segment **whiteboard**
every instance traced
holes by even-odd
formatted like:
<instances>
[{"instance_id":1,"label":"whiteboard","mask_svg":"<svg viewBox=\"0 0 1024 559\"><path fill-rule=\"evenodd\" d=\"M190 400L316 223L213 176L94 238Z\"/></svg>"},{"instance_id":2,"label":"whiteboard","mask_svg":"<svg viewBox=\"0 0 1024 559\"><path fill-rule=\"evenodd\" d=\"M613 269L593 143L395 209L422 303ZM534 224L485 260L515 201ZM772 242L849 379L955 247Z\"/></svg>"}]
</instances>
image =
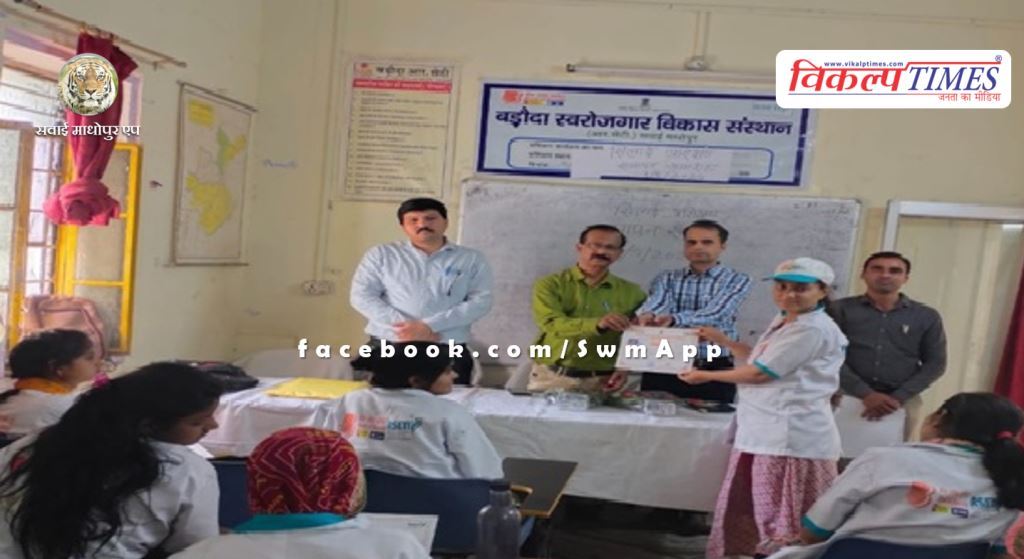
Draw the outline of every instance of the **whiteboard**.
<instances>
[{"instance_id":1,"label":"whiteboard","mask_svg":"<svg viewBox=\"0 0 1024 559\"><path fill-rule=\"evenodd\" d=\"M629 187L581 186L517 182L496 178L467 180L463 184L460 211L459 243L483 251L494 271L494 305L489 314L473 325L471 343L483 362L495 363L484 351L491 345L499 345L497 363L510 364L525 360L508 358L506 347L517 344L526 355L538 332L531 316L532 284L540 277L575 265L578 235L586 226L605 222L624 231L628 241L622 256L611 268L612 273L641 285L645 290L658 271L683 268L682 229L696 219L714 219L731 232L721 263L750 275L754 282L748 299L740 309L737 327L743 340L752 343L776 314L768 283L757 280L770 276L779 261L805 255L830 263L842 283L850 274L860 210L857 200L783 196L715 194ZM848 286L838 285L837 296L845 294Z\"/></svg>"}]
</instances>

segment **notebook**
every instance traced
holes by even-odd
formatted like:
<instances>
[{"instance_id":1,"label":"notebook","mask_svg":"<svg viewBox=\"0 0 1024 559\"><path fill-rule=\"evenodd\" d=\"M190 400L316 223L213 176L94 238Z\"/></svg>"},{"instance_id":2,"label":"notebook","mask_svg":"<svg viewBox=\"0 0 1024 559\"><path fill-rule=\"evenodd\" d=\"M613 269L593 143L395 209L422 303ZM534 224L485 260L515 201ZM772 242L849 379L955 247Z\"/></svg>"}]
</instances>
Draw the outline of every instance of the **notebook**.
<instances>
[{"instance_id":1,"label":"notebook","mask_svg":"<svg viewBox=\"0 0 1024 559\"><path fill-rule=\"evenodd\" d=\"M276 385L266 390L265 394L272 396L297 398L320 399L326 400L339 398L350 392L367 388L369 383L361 381L309 378L295 378Z\"/></svg>"}]
</instances>

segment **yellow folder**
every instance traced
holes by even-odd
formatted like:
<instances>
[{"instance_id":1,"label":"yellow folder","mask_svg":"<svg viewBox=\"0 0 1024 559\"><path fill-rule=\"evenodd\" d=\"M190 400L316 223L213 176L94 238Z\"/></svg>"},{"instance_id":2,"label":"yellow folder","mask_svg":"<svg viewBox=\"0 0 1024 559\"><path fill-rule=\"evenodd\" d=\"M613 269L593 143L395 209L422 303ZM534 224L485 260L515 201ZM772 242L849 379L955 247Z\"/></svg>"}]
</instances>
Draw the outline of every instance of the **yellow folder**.
<instances>
[{"instance_id":1,"label":"yellow folder","mask_svg":"<svg viewBox=\"0 0 1024 559\"><path fill-rule=\"evenodd\" d=\"M358 381L312 378L295 378L266 389L266 394L272 396L317 399L335 399L353 391L368 388L368 382Z\"/></svg>"}]
</instances>

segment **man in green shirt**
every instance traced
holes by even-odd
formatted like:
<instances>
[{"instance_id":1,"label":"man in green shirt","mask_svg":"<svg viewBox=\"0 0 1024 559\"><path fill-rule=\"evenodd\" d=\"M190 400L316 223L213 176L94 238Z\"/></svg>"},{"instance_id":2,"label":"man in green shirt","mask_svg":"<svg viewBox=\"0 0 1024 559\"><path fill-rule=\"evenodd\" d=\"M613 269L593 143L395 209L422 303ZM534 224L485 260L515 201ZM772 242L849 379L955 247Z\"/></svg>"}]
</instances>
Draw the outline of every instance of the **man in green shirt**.
<instances>
[{"instance_id":1,"label":"man in green shirt","mask_svg":"<svg viewBox=\"0 0 1024 559\"><path fill-rule=\"evenodd\" d=\"M614 353L608 357L598 355L598 346L617 347L622 332L630 326L631 316L647 296L641 286L608 273L610 266L621 257L627 238L616 228L609 225L592 225L583 231L576 246L578 257L576 265L538 280L533 287L532 311L540 334L534 345L548 346L550 354L535 358L527 390L534 392L560 388L578 388L588 391L600 390L613 372L615 361Z\"/></svg>"}]
</instances>

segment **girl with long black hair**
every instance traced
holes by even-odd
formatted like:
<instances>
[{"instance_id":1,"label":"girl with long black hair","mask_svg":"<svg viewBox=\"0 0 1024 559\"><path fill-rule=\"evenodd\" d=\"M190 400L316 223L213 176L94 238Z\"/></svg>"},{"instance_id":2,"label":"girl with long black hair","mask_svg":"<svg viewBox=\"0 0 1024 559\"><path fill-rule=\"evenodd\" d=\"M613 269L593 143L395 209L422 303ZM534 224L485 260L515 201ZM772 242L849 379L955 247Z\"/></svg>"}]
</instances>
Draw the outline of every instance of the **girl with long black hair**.
<instances>
[{"instance_id":1,"label":"girl with long black hair","mask_svg":"<svg viewBox=\"0 0 1024 559\"><path fill-rule=\"evenodd\" d=\"M223 389L218 381L188 365L156 362L85 393L54 425L36 435L25 437L0 452L0 556L11 559L140 558L161 551L172 553L218 533L217 511L219 492L215 471L209 463L187 448L217 426L212 417Z\"/></svg>"}]
</instances>

